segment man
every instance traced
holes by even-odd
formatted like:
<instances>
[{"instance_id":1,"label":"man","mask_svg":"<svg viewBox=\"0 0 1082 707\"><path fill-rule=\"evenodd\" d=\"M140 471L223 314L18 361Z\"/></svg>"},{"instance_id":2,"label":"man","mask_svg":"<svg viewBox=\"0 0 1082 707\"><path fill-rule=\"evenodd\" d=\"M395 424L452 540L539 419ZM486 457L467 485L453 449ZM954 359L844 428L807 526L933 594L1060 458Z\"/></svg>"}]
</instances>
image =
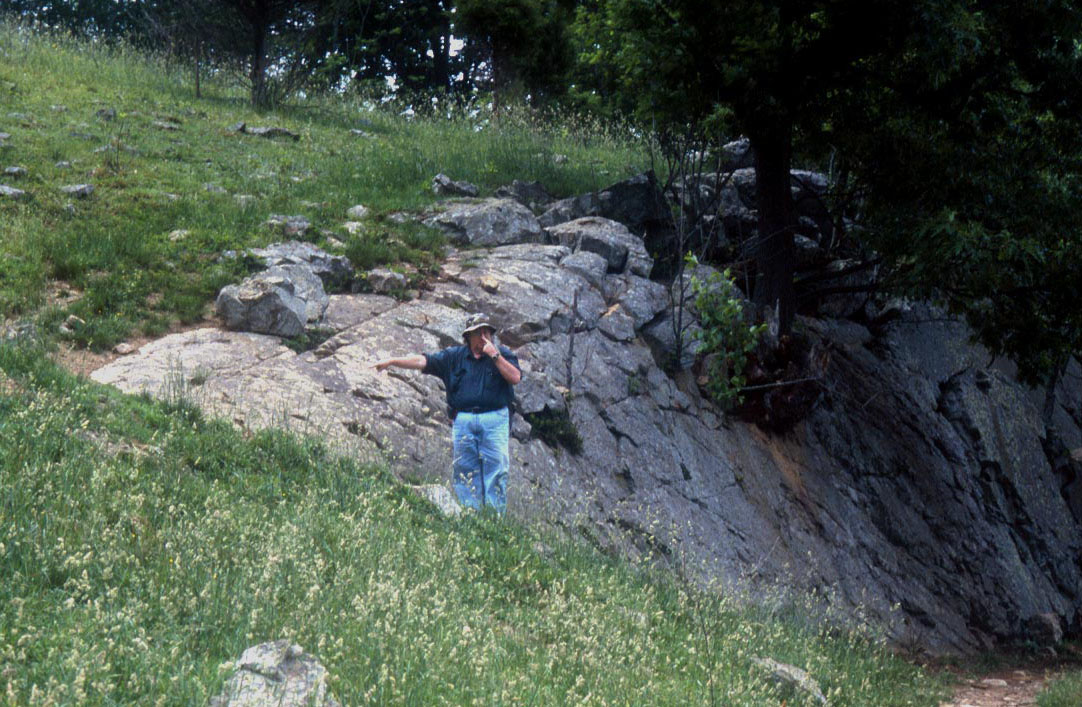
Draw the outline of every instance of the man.
<instances>
[{"instance_id":1,"label":"man","mask_svg":"<svg viewBox=\"0 0 1082 707\"><path fill-rule=\"evenodd\" d=\"M439 377L444 383L450 415L453 420L453 486L461 504L477 510L487 506L502 514L506 507L506 486L509 463L509 406L514 398L513 388L522 378L517 357L508 349L494 343L495 328L480 313L469 317L463 333L464 345L450 347L436 353L384 359L373 365L379 372L391 366L419 371Z\"/></svg>"}]
</instances>

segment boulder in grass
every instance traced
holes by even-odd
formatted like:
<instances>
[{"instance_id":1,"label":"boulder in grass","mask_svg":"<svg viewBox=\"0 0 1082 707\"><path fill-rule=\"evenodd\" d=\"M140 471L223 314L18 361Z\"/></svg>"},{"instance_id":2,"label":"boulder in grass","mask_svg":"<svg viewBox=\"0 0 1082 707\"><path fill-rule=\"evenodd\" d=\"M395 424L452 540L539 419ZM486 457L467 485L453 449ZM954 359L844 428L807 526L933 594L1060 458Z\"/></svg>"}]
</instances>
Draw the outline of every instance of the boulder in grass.
<instances>
[{"instance_id":1,"label":"boulder in grass","mask_svg":"<svg viewBox=\"0 0 1082 707\"><path fill-rule=\"evenodd\" d=\"M291 238L304 237L313 224L305 217L300 215L295 215L289 216L277 214L271 214L266 223L266 225L280 231L286 236Z\"/></svg>"},{"instance_id":2,"label":"boulder in grass","mask_svg":"<svg viewBox=\"0 0 1082 707\"><path fill-rule=\"evenodd\" d=\"M512 199L487 199L480 201L456 202L440 205L439 212L425 220L426 225L439 228L455 242L462 245L483 246L492 246L523 243L537 243L543 240L544 234L537 219L530 210Z\"/></svg>"},{"instance_id":3,"label":"boulder in grass","mask_svg":"<svg viewBox=\"0 0 1082 707\"><path fill-rule=\"evenodd\" d=\"M387 268L376 268L369 271L366 275L366 280L373 292L381 294L388 294L406 289L408 282L406 276L401 273L395 272Z\"/></svg>"},{"instance_id":4,"label":"boulder in grass","mask_svg":"<svg viewBox=\"0 0 1082 707\"><path fill-rule=\"evenodd\" d=\"M305 315L307 323L315 323L321 320L329 304L329 298L324 289L322 280L316 275L307 263L289 264L269 267L261 276L280 277L292 283L294 295L302 300L305 304Z\"/></svg>"},{"instance_id":5,"label":"boulder in grass","mask_svg":"<svg viewBox=\"0 0 1082 707\"><path fill-rule=\"evenodd\" d=\"M796 701L805 702L809 700L821 705L827 705L828 701L817 682L803 669L767 658L753 657L751 662L768 673L771 679L784 690L795 693Z\"/></svg>"},{"instance_id":6,"label":"boulder in grass","mask_svg":"<svg viewBox=\"0 0 1082 707\"><path fill-rule=\"evenodd\" d=\"M0 184L0 197L5 197L18 200L26 197L28 193L23 190Z\"/></svg>"},{"instance_id":7,"label":"boulder in grass","mask_svg":"<svg viewBox=\"0 0 1082 707\"><path fill-rule=\"evenodd\" d=\"M299 141L300 135L284 128L273 126L261 127L244 128L239 132L267 138L286 138L295 141Z\"/></svg>"},{"instance_id":8,"label":"boulder in grass","mask_svg":"<svg viewBox=\"0 0 1082 707\"><path fill-rule=\"evenodd\" d=\"M28 176L28 171L26 168L17 166L9 166L4 169L4 176L12 178L22 178Z\"/></svg>"},{"instance_id":9,"label":"boulder in grass","mask_svg":"<svg viewBox=\"0 0 1082 707\"><path fill-rule=\"evenodd\" d=\"M369 209L363 205L358 204L351 207L347 210L347 216L352 219L357 220L365 218L369 214Z\"/></svg>"},{"instance_id":10,"label":"boulder in grass","mask_svg":"<svg viewBox=\"0 0 1082 707\"><path fill-rule=\"evenodd\" d=\"M347 257L332 255L309 243L297 241L270 244L265 248L248 250L249 255L261 259L266 267L281 266L296 264L304 264L323 281L325 288L336 289L344 288L353 277L353 266Z\"/></svg>"},{"instance_id":11,"label":"boulder in grass","mask_svg":"<svg viewBox=\"0 0 1082 707\"><path fill-rule=\"evenodd\" d=\"M463 512L463 508L458 502L454 495L446 486L433 484L427 485L417 485L411 486L411 490L419 496L429 501L435 505L442 515L449 517L453 517L459 515Z\"/></svg>"},{"instance_id":12,"label":"boulder in grass","mask_svg":"<svg viewBox=\"0 0 1082 707\"><path fill-rule=\"evenodd\" d=\"M92 195L94 191L93 185L89 184L77 184L75 185L69 185L60 187L61 192L69 196L77 198L86 198Z\"/></svg>"},{"instance_id":13,"label":"boulder in grass","mask_svg":"<svg viewBox=\"0 0 1082 707\"><path fill-rule=\"evenodd\" d=\"M165 121L153 121L152 125L156 128L161 130L170 131L177 131L181 128L179 125L173 122Z\"/></svg>"},{"instance_id":14,"label":"boulder in grass","mask_svg":"<svg viewBox=\"0 0 1082 707\"><path fill-rule=\"evenodd\" d=\"M276 707L338 707L338 703L329 691L327 669L314 657L304 652L303 648L285 639L249 647L236 662L236 672L226 681L220 694L209 701L210 707L264 707L272 705Z\"/></svg>"},{"instance_id":15,"label":"boulder in grass","mask_svg":"<svg viewBox=\"0 0 1082 707\"><path fill-rule=\"evenodd\" d=\"M240 285L228 285L221 290L216 301L216 311L222 317L227 328L234 330L266 334L287 338L298 336L304 332L307 320L307 303L296 294L294 283L285 277L261 273L244 280Z\"/></svg>"},{"instance_id":16,"label":"boulder in grass","mask_svg":"<svg viewBox=\"0 0 1082 707\"><path fill-rule=\"evenodd\" d=\"M442 195L472 197L476 197L480 194L478 187L466 181L456 181L441 172L435 176L432 181L432 188L434 193L438 195Z\"/></svg>"},{"instance_id":17,"label":"boulder in grass","mask_svg":"<svg viewBox=\"0 0 1082 707\"><path fill-rule=\"evenodd\" d=\"M498 188L493 195L498 198L511 198L536 212L547 207L555 200L539 181L527 182L516 179L509 185Z\"/></svg>"}]
</instances>

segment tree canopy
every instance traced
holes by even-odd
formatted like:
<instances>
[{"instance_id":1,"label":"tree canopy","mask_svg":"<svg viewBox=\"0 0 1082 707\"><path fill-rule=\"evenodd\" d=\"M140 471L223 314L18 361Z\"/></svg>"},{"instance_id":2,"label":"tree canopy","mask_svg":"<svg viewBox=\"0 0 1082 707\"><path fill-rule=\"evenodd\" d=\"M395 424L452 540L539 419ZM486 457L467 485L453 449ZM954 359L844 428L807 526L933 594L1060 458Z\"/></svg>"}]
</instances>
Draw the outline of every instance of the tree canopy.
<instances>
[{"instance_id":1,"label":"tree canopy","mask_svg":"<svg viewBox=\"0 0 1082 707\"><path fill-rule=\"evenodd\" d=\"M793 272L793 218L789 173L794 149L815 157L833 150L861 190L867 240L885 256L892 283L903 291L940 298L955 312L965 315L991 350L1011 355L1033 379L1067 354L1082 349L1082 325L1075 305L1082 283L1076 219L1082 132L1079 123L1081 16L1072 1L984 3L966 1L826 0L813 1L606 0L596 4L592 21L600 28L593 59L617 67L607 74L643 117L662 124L712 123L749 136L754 150L760 213L753 299L778 311L785 330L796 308Z\"/></svg>"}]
</instances>

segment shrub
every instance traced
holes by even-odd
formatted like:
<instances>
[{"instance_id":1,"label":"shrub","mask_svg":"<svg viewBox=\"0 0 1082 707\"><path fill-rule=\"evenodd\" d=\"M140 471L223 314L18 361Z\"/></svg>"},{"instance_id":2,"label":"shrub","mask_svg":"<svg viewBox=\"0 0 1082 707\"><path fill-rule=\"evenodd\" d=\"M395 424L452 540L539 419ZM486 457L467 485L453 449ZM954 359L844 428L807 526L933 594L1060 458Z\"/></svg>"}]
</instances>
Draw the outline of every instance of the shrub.
<instances>
[{"instance_id":1,"label":"shrub","mask_svg":"<svg viewBox=\"0 0 1082 707\"><path fill-rule=\"evenodd\" d=\"M748 356L757 346L766 324L749 324L744 309L743 300L732 279L730 270L726 269L723 273L712 272L705 280L693 275L690 281L695 306L699 314L701 330L695 332L695 337L701 344L701 350L706 362L706 392L724 408L729 408L742 402L741 390L745 384L745 372ZM692 267L698 264L697 258L689 254L686 259L687 266Z\"/></svg>"}]
</instances>

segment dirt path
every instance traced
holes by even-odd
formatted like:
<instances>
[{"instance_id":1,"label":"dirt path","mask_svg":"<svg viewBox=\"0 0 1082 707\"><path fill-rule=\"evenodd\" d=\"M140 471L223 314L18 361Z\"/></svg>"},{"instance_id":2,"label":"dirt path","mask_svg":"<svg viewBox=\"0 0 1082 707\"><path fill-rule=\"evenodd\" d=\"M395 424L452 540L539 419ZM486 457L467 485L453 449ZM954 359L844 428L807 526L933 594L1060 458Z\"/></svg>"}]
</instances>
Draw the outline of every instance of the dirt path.
<instances>
[{"instance_id":1,"label":"dirt path","mask_svg":"<svg viewBox=\"0 0 1082 707\"><path fill-rule=\"evenodd\" d=\"M999 671L977 679L964 680L956 688L952 700L942 703L940 707L997 707L1005 705L1015 705L1019 706L1036 705L1036 698L1048 680L1056 676L1056 670L1032 669Z\"/></svg>"}]
</instances>

